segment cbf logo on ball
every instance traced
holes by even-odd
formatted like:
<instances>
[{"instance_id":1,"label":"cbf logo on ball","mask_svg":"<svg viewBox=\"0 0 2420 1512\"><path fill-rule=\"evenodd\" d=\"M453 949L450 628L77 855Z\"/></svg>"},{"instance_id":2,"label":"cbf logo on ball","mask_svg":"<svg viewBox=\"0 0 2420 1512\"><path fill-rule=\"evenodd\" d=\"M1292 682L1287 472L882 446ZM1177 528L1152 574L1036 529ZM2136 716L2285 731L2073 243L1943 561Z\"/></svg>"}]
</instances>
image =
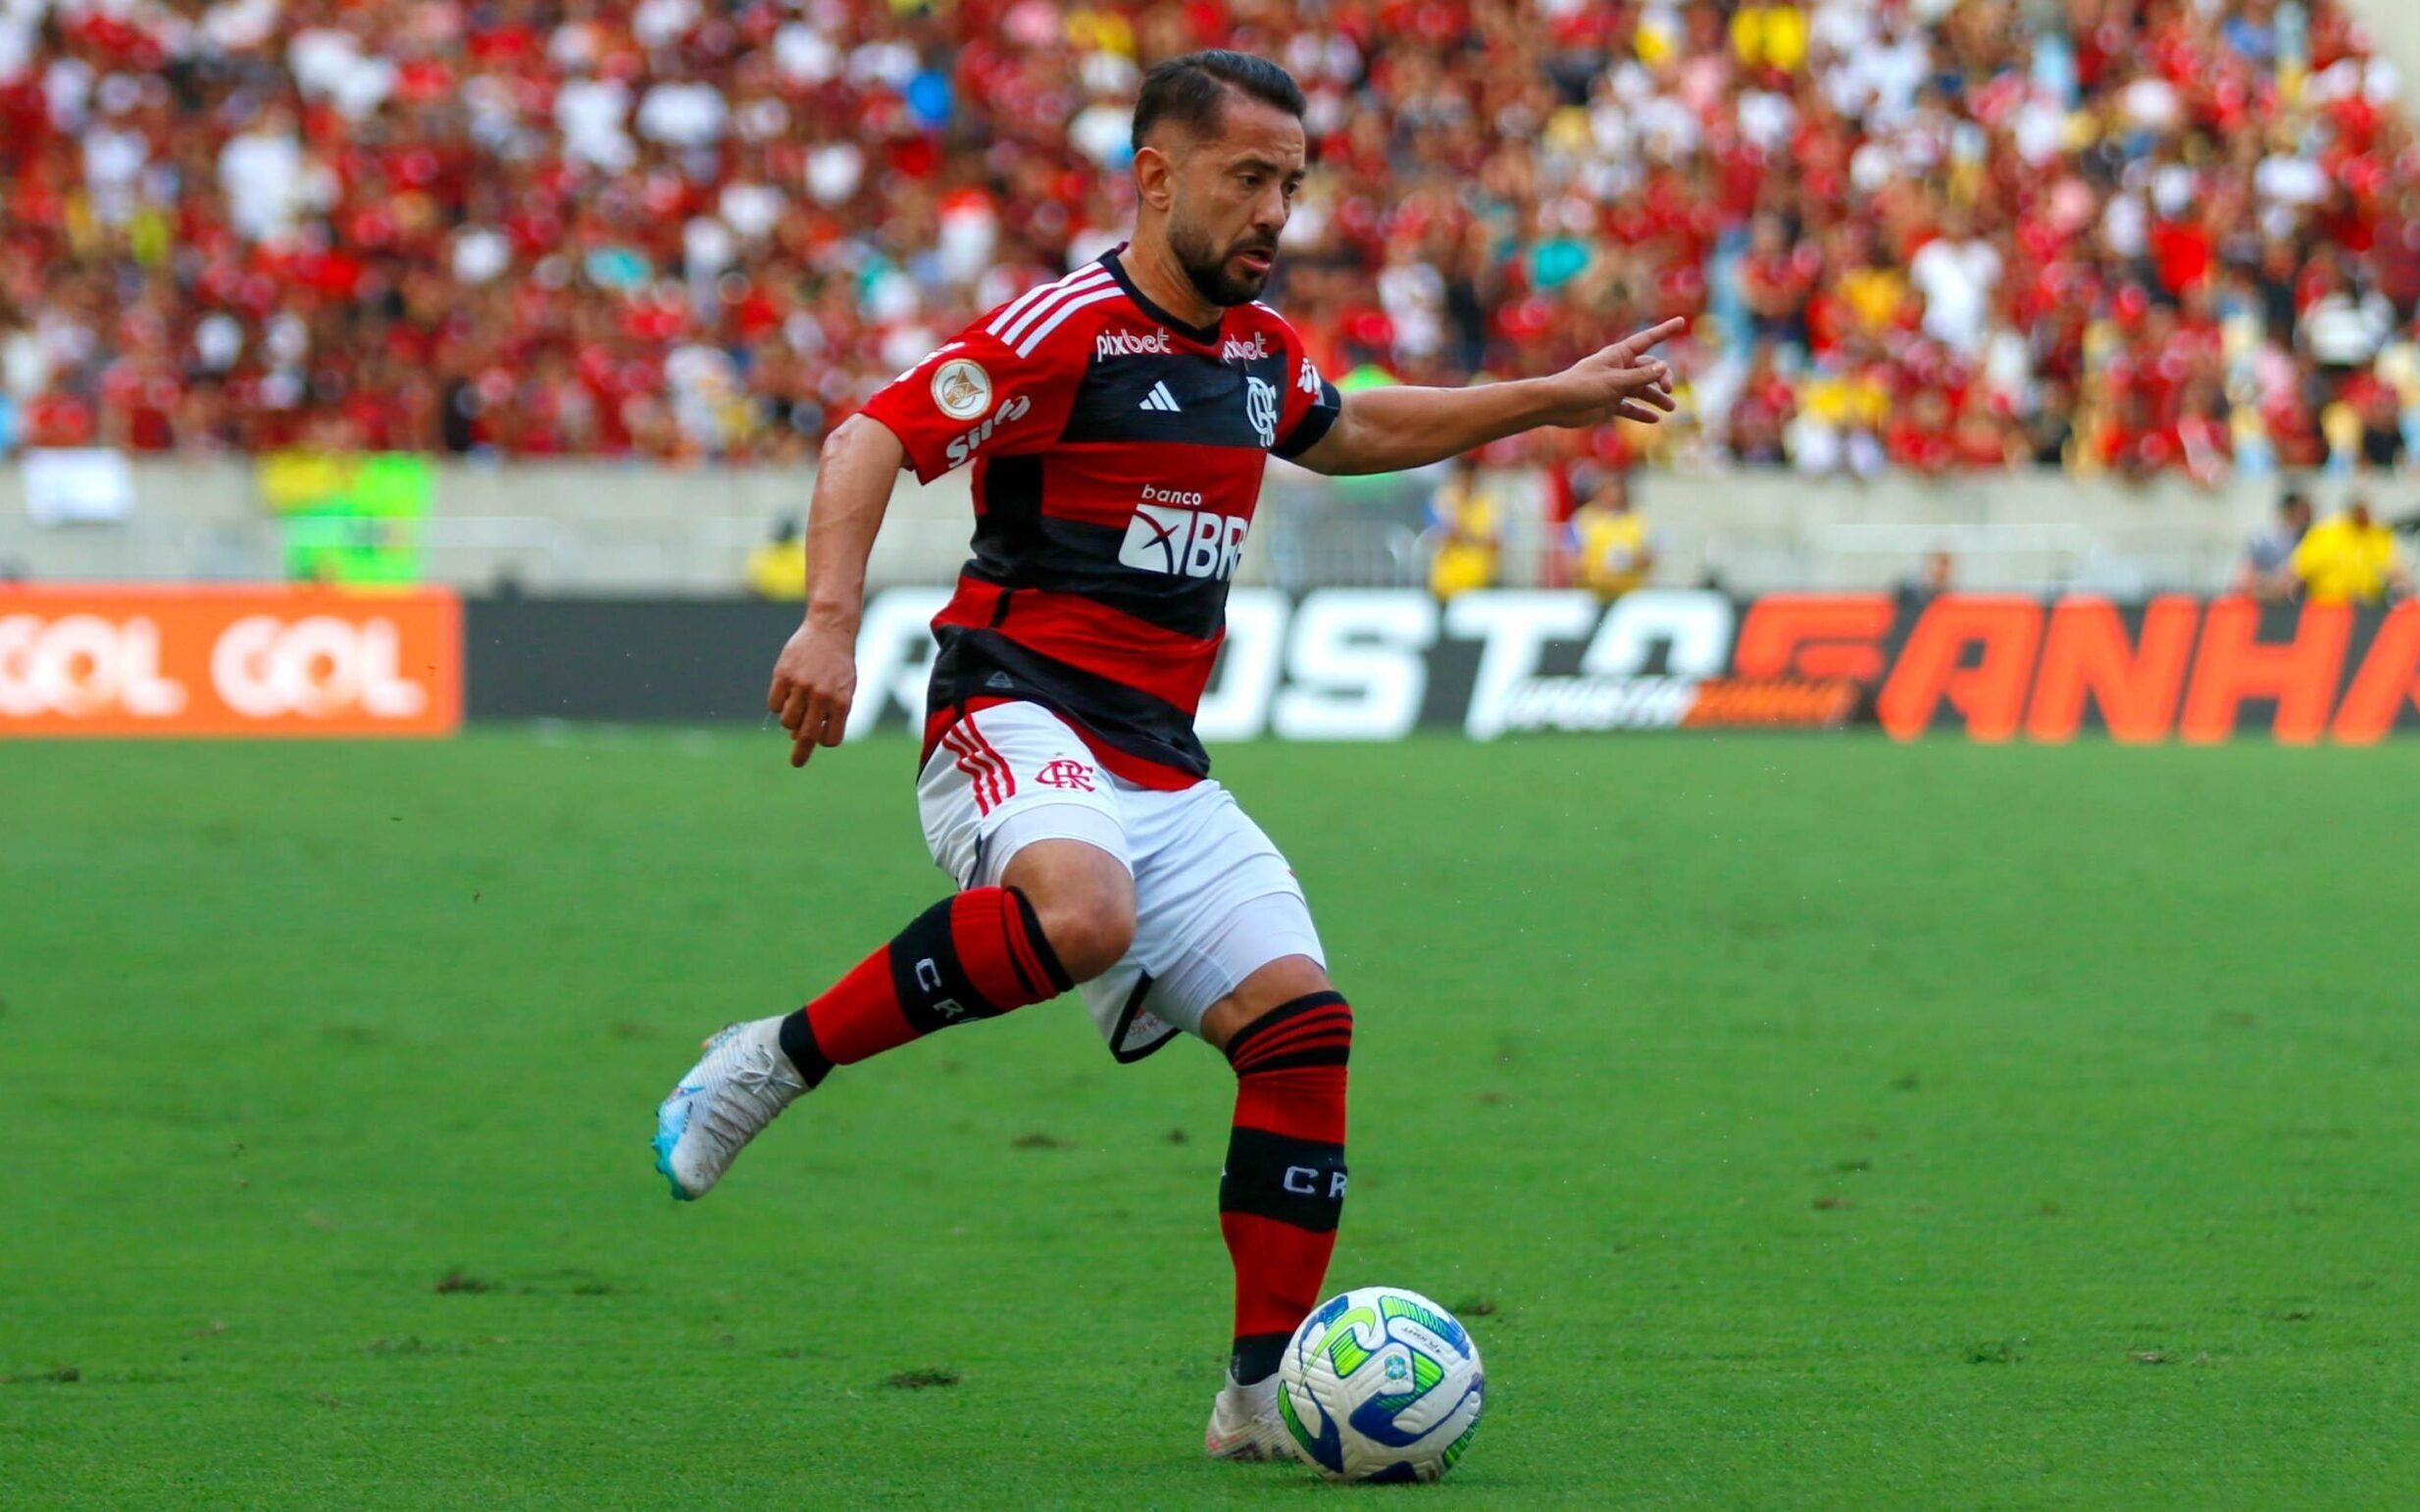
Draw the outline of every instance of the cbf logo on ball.
<instances>
[{"instance_id":1,"label":"cbf logo on ball","mask_svg":"<svg viewBox=\"0 0 2420 1512\"><path fill-rule=\"evenodd\" d=\"M1248 520L1202 508L1203 497L1199 492L1145 485L1120 551L1119 562L1125 566L1172 576L1225 580L1233 577L1241 555Z\"/></svg>"},{"instance_id":2,"label":"cbf logo on ball","mask_svg":"<svg viewBox=\"0 0 2420 1512\"><path fill-rule=\"evenodd\" d=\"M1275 446L1279 407L1278 389L1275 385L1256 377L1247 377L1247 415L1258 435L1260 443L1264 448Z\"/></svg>"}]
</instances>

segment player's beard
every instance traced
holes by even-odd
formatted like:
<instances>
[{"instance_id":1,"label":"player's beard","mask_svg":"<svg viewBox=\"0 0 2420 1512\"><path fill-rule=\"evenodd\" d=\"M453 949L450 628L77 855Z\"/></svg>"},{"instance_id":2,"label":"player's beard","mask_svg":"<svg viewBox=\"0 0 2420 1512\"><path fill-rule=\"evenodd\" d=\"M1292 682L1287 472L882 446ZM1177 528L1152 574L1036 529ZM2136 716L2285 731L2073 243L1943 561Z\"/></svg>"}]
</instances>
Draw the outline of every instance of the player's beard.
<instances>
[{"instance_id":1,"label":"player's beard","mask_svg":"<svg viewBox=\"0 0 2420 1512\"><path fill-rule=\"evenodd\" d=\"M1275 243L1251 232L1220 249L1213 247L1207 235L1172 221L1169 229L1169 244L1183 270L1204 299L1221 308L1242 305L1256 299L1266 285L1268 273L1231 272L1230 263L1238 254L1261 249L1275 256Z\"/></svg>"}]
</instances>

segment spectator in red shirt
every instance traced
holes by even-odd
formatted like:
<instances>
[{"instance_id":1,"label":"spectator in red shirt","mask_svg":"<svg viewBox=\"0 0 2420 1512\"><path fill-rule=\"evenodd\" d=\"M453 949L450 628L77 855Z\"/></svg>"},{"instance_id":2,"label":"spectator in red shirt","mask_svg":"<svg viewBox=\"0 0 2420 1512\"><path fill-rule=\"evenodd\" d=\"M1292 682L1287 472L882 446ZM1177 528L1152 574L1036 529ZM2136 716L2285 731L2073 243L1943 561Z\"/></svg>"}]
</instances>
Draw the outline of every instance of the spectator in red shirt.
<instances>
[{"instance_id":1,"label":"spectator in red shirt","mask_svg":"<svg viewBox=\"0 0 2420 1512\"><path fill-rule=\"evenodd\" d=\"M1822 257L1811 242L1791 239L1780 216L1765 212L1751 222L1750 242L1739 268L1740 294L1751 318L1753 335L1759 342L1776 342L1803 347L1808 343L1807 307L1822 267Z\"/></svg>"}]
</instances>

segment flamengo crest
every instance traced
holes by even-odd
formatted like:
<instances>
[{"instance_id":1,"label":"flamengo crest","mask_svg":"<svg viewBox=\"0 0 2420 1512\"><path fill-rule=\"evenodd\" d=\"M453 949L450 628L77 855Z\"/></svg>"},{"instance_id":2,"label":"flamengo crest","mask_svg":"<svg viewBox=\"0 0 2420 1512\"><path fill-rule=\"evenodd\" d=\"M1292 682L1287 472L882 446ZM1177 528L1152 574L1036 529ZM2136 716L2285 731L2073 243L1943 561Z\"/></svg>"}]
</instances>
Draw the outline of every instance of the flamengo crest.
<instances>
[{"instance_id":1,"label":"flamengo crest","mask_svg":"<svg viewBox=\"0 0 2420 1512\"><path fill-rule=\"evenodd\" d=\"M1275 385L1256 377L1247 377L1247 415L1258 435L1260 443L1264 448L1275 446L1279 407L1278 389Z\"/></svg>"},{"instance_id":2,"label":"flamengo crest","mask_svg":"<svg viewBox=\"0 0 2420 1512\"><path fill-rule=\"evenodd\" d=\"M1093 769L1086 764L1068 758L1056 758L1044 765L1035 775L1035 781L1041 784L1089 792L1095 790Z\"/></svg>"}]
</instances>

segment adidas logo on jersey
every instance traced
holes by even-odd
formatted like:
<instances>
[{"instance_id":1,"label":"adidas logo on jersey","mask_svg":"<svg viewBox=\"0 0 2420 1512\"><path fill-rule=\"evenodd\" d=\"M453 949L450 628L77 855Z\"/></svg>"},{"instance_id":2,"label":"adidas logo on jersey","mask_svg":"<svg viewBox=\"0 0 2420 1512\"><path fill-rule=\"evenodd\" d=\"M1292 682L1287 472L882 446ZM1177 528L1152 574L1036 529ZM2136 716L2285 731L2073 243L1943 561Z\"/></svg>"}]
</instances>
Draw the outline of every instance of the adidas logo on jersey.
<instances>
[{"instance_id":1,"label":"adidas logo on jersey","mask_svg":"<svg viewBox=\"0 0 2420 1512\"><path fill-rule=\"evenodd\" d=\"M1201 508L1201 493L1145 485L1118 557L1122 565L1164 575L1200 579L1231 580L1240 560L1248 520Z\"/></svg>"},{"instance_id":2,"label":"adidas logo on jersey","mask_svg":"<svg viewBox=\"0 0 2420 1512\"><path fill-rule=\"evenodd\" d=\"M1167 412L1180 412L1182 407L1163 381L1155 381L1149 391L1137 407L1143 410Z\"/></svg>"},{"instance_id":3,"label":"adidas logo on jersey","mask_svg":"<svg viewBox=\"0 0 2420 1512\"><path fill-rule=\"evenodd\" d=\"M1095 347L1096 361L1123 356L1171 354L1173 350L1172 337L1164 328L1146 336L1123 331L1109 331L1096 334Z\"/></svg>"}]
</instances>

